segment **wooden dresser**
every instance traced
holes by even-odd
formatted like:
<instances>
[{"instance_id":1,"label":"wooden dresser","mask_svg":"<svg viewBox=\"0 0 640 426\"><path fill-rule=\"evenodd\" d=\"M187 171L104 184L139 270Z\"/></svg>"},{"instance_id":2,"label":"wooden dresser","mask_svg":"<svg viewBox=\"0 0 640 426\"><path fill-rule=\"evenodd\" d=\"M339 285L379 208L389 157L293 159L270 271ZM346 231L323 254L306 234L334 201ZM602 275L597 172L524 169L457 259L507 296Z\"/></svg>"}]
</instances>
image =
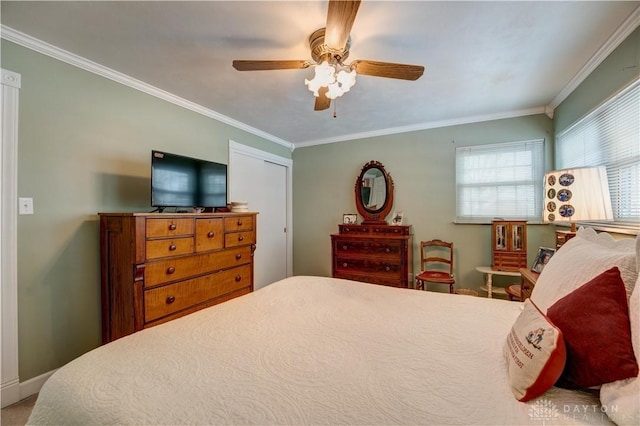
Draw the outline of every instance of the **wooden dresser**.
<instances>
[{"instance_id":1,"label":"wooden dresser","mask_svg":"<svg viewBox=\"0 0 640 426\"><path fill-rule=\"evenodd\" d=\"M331 234L332 248L332 277L348 279L370 283L407 288L412 280L413 271L411 226L369 225L339 225L339 234Z\"/></svg>"},{"instance_id":2,"label":"wooden dresser","mask_svg":"<svg viewBox=\"0 0 640 426\"><path fill-rule=\"evenodd\" d=\"M106 343L145 328L159 324L253 291L254 252L256 245L256 212L239 213L100 213L102 316L102 341Z\"/></svg>"}]
</instances>

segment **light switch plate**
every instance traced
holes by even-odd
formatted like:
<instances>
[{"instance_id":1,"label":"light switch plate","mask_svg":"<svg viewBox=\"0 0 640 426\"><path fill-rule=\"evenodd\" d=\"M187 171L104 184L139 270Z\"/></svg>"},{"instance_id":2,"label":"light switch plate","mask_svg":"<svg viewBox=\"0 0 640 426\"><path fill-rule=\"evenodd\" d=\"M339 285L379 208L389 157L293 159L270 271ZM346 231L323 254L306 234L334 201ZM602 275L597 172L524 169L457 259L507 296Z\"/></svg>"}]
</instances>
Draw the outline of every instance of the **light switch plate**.
<instances>
[{"instance_id":1,"label":"light switch plate","mask_svg":"<svg viewBox=\"0 0 640 426\"><path fill-rule=\"evenodd\" d=\"M34 214L33 199L34 198L28 198L20 197L19 200L19 214L22 215L29 215Z\"/></svg>"}]
</instances>

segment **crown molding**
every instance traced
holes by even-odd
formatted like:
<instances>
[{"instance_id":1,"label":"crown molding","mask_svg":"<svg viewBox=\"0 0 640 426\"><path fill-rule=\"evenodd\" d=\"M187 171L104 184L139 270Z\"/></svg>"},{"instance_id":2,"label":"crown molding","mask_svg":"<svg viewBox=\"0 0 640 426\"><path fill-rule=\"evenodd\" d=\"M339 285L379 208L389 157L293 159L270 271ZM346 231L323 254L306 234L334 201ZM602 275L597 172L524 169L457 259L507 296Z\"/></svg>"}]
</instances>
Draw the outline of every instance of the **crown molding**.
<instances>
[{"instance_id":1,"label":"crown molding","mask_svg":"<svg viewBox=\"0 0 640 426\"><path fill-rule=\"evenodd\" d=\"M293 150L294 146L292 143L236 120L195 103L165 91L112 69L62 49L35 38L5 25L0 25L0 34L1 38L68 64L103 77L150 95L239 129L255 135Z\"/></svg>"},{"instance_id":2,"label":"crown molding","mask_svg":"<svg viewBox=\"0 0 640 426\"><path fill-rule=\"evenodd\" d=\"M331 138L312 140L295 143L296 148L355 140L360 139L383 136L394 134L411 132L439 128L497 120L545 113L546 107L542 106L528 109L510 111L506 112L459 118L455 119L430 122L407 126L383 129L367 132L358 133Z\"/></svg>"},{"instance_id":3,"label":"crown molding","mask_svg":"<svg viewBox=\"0 0 640 426\"><path fill-rule=\"evenodd\" d=\"M551 110L555 109L607 58L609 54L613 52L640 24L640 6L639 4L629 16L596 52L569 82L564 88L548 105Z\"/></svg>"}]
</instances>

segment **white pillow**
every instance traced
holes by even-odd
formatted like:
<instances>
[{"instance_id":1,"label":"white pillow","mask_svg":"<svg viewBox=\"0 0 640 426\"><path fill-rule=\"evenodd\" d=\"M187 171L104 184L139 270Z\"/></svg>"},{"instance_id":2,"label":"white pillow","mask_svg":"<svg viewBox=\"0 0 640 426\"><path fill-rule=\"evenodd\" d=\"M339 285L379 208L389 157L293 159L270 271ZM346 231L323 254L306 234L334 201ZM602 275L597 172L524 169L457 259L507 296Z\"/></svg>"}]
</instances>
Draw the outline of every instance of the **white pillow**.
<instances>
[{"instance_id":1,"label":"white pillow","mask_svg":"<svg viewBox=\"0 0 640 426\"><path fill-rule=\"evenodd\" d=\"M640 236L635 239L629 238L614 240L609 234L603 233L598 234L591 228L581 228L575 237L566 242L551 258L538 279L531 296L532 299L542 312L546 313L547 309L557 301L601 273L615 266L619 268L628 296L630 295L638 277L638 253Z\"/></svg>"},{"instance_id":2,"label":"white pillow","mask_svg":"<svg viewBox=\"0 0 640 426\"><path fill-rule=\"evenodd\" d=\"M601 386L600 398L601 402L610 418L619 425L640 425L640 377L637 377L604 384ZM629 303L631 334L631 339L636 361L640 360L640 277L635 284Z\"/></svg>"}]
</instances>

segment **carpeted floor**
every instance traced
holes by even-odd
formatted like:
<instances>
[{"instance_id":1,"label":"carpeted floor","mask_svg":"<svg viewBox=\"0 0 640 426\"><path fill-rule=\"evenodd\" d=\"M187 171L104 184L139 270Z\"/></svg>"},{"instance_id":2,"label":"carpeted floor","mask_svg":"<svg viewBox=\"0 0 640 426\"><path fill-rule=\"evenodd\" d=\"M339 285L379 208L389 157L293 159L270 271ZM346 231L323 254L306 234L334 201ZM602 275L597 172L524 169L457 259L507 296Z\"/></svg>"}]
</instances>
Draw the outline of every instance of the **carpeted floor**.
<instances>
[{"instance_id":1,"label":"carpeted floor","mask_svg":"<svg viewBox=\"0 0 640 426\"><path fill-rule=\"evenodd\" d=\"M6 407L1 410L1 415L0 424L3 426L25 426L37 398L37 394L36 394L7 407Z\"/></svg>"}]
</instances>

